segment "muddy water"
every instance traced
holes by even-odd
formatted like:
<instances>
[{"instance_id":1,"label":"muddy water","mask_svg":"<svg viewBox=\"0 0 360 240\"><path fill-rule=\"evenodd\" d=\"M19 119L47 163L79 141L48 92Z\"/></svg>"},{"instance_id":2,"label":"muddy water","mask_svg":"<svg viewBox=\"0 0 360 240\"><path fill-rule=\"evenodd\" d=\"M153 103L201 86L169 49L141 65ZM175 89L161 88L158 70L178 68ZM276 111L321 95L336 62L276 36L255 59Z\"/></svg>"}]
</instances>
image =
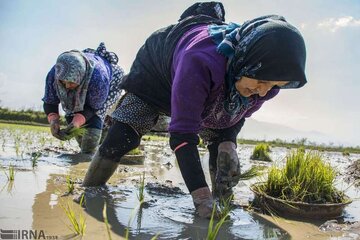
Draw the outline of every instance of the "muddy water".
<instances>
[{"instance_id":1,"label":"muddy water","mask_svg":"<svg viewBox=\"0 0 360 240\"><path fill-rule=\"evenodd\" d=\"M143 142L145 147L145 165L121 165L106 187L82 189L80 184L88 166L90 158L88 156L74 155L77 150L75 141L62 144L56 141L49 142L51 138L43 133L31 132L33 141L24 144L16 150L13 132L0 128L0 135L6 141L0 148L0 163L4 170L0 174L0 225L0 229L43 230L47 236L62 239L71 239L76 237L69 228L70 224L62 207L69 203L76 213L85 215L87 225L84 239L108 239L103 218L104 202L107 207L107 215L113 239L122 239L128 230L130 239L150 239L157 235L158 239L206 239L209 221L195 217L192 201L183 182L174 157L166 142ZM257 180L241 181L235 188L235 205L230 215L229 221L224 224L220 230L218 239L360 239L360 230L349 224L326 228L330 231L320 231L319 226L325 222L306 222L299 220L278 219L247 210L246 206L253 196L248 186ZM345 173L346 166L360 157L359 155L344 157L339 153L326 153L325 157L334 166L338 168L340 173ZM63 196L66 192L66 175L77 181L75 194L85 191L86 207L81 207L72 201L73 195ZM355 201L347 207L343 218L339 219L339 223L354 223L360 221L360 201ZM269 166L269 164L249 160L253 145L240 145L238 151L244 171L254 165L262 165ZM137 196L138 190L139 176L144 171L146 177L145 202L140 208ZM339 189L346 189L349 196L354 199L360 199L359 189L342 182L343 175L339 175ZM282 162L289 149L273 147L271 155L274 160ZM15 181L9 182L5 174L10 164L16 167ZM32 152L41 152L42 156L38 159L36 168L32 168L30 159ZM208 176L206 160L208 156L205 151L201 151L204 170ZM22 142L29 141L21 138ZM4 142L0 138L0 145Z\"/></svg>"}]
</instances>

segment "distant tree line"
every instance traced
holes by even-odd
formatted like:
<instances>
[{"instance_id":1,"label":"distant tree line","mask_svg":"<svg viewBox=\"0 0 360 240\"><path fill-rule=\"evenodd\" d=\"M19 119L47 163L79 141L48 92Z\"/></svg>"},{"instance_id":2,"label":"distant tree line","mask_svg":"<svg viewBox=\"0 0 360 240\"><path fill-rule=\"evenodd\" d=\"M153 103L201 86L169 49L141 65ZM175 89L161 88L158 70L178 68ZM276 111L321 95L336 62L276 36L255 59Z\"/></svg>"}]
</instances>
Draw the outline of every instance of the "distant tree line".
<instances>
[{"instance_id":1,"label":"distant tree line","mask_svg":"<svg viewBox=\"0 0 360 240\"><path fill-rule=\"evenodd\" d=\"M48 122L46 114L42 111L35 111L30 109L24 110L12 110L8 108L0 107L0 120L1 120L9 122L18 122L31 123L48 124ZM62 121L62 124L64 124L64 121Z\"/></svg>"}]
</instances>

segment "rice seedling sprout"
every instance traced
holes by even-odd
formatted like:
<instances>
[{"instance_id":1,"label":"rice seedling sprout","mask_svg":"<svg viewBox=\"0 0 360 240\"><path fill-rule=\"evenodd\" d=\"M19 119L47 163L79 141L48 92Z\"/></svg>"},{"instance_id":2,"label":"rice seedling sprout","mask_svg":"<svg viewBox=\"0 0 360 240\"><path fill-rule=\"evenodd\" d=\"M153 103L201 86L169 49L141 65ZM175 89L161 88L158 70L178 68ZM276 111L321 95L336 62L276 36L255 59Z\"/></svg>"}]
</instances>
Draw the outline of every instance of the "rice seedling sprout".
<instances>
[{"instance_id":1,"label":"rice seedling sprout","mask_svg":"<svg viewBox=\"0 0 360 240\"><path fill-rule=\"evenodd\" d=\"M140 206L144 201L144 197L145 181L145 173L144 171L142 175L140 175L140 180L138 189L138 193L137 196L140 203Z\"/></svg>"},{"instance_id":2,"label":"rice seedling sprout","mask_svg":"<svg viewBox=\"0 0 360 240\"><path fill-rule=\"evenodd\" d=\"M42 152L34 152L31 154L31 158L30 159L32 163L32 168L35 168L37 165L38 160L42 154L40 153Z\"/></svg>"},{"instance_id":3,"label":"rice seedling sprout","mask_svg":"<svg viewBox=\"0 0 360 240\"><path fill-rule=\"evenodd\" d=\"M107 207L106 202L104 203L103 214L104 222L106 227L108 238L110 240L112 240L110 226L109 228L109 224L107 216Z\"/></svg>"},{"instance_id":4,"label":"rice seedling sprout","mask_svg":"<svg viewBox=\"0 0 360 240\"><path fill-rule=\"evenodd\" d=\"M85 234L86 224L86 220L84 216L80 211L77 217L75 211L68 201L65 206L63 205L61 205L65 213L71 224L70 228L69 226L68 226L70 230L74 232L77 235L84 236ZM83 197L80 201L80 206L82 206Z\"/></svg>"},{"instance_id":5,"label":"rice seedling sprout","mask_svg":"<svg viewBox=\"0 0 360 240\"><path fill-rule=\"evenodd\" d=\"M74 187L74 182L72 180L69 175L67 176L66 177L66 182L68 193L68 194L72 194L74 190L75 186Z\"/></svg>"},{"instance_id":6,"label":"rice seedling sprout","mask_svg":"<svg viewBox=\"0 0 360 240\"><path fill-rule=\"evenodd\" d=\"M135 148L133 149L126 154L128 155L138 155L142 154L141 150L139 148Z\"/></svg>"},{"instance_id":7,"label":"rice seedling sprout","mask_svg":"<svg viewBox=\"0 0 360 240\"><path fill-rule=\"evenodd\" d=\"M208 227L208 231L206 239L209 240L214 240L216 239L218 234L221 227L225 222L228 216L228 214L225 214L227 215L221 217L219 221L215 224L216 212L216 203L214 203L213 206L212 214L210 219Z\"/></svg>"},{"instance_id":8,"label":"rice seedling sprout","mask_svg":"<svg viewBox=\"0 0 360 240\"><path fill-rule=\"evenodd\" d=\"M218 216L220 219L228 216L232 209L231 201L234 199L234 195L232 193L227 199L223 198L220 198L220 200Z\"/></svg>"},{"instance_id":9,"label":"rice seedling sprout","mask_svg":"<svg viewBox=\"0 0 360 240\"><path fill-rule=\"evenodd\" d=\"M7 171L4 171L6 176L7 176L9 182L10 181L14 181L15 177L15 170L14 166L10 164L8 169L8 173L5 172Z\"/></svg>"},{"instance_id":10,"label":"rice seedling sprout","mask_svg":"<svg viewBox=\"0 0 360 240\"><path fill-rule=\"evenodd\" d=\"M248 180L255 177L262 175L262 170L263 170L266 168L262 166L252 166L250 169L240 174L240 180Z\"/></svg>"},{"instance_id":11,"label":"rice seedling sprout","mask_svg":"<svg viewBox=\"0 0 360 240\"><path fill-rule=\"evenodd\" d=\"M253 152L250 158L250 159L254 160L258 160L271 162L272 160L270 156L269 157L270 148L268 144L262 143L261 144L257 144L254 148Z\"/></svg>"}]
</instances>

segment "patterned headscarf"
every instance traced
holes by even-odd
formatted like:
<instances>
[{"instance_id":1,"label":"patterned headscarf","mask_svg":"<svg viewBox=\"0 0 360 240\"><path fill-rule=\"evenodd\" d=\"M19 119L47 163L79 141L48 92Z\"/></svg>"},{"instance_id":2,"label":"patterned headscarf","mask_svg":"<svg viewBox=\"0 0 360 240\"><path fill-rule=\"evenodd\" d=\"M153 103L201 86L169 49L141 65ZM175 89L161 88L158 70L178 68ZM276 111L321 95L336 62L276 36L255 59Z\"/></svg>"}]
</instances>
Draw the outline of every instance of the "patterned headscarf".
<instances>
[{"instance_id":1,"label":"patterned headscarf","mask_svg":"<svg viewBox=\"0 0 360 240\"><path fill-rule=\"evenodd\" d=\"M81 52L76 50L65 52L59 56L55 65L55 81L54 83L56 91L61 103L64 110L67 114L83 111L87 93L88 87L94 68L94 63L87 59L85 55ZM76 89L72 90L67 89L60 81L66 81L78 84L79 85Z\"/></svg>"},{"instance_id":2,"label":"patterned headscarf","mask_svg":"<svg viewBox=\"0 0 360 240\"><path fill-rule=\"evenodd\" d=\"M240 108L241 104L246 104L247 98L241 96L235 88L235 82L244 76L260 80L273 81L289 81L289 83L280 88L300 88L306 83L305 66L306 53L304 40L298 30L286 21L284 17L276 15L268 15L251 20L246 22L242 25L231 23L227 25L209 25L209 32L213 40L217 45L218 52L228 58L226 80L227 98L224 103L224 107L228 113L233 114Z\"/></svg>"},{"instance_id":3,"label":"patterned headscarf","mask_svg":"<svg viewBox=\"0 0 360 240\"><path fill-rule=\"evenodd\" d=\"M102 41L96 50L89 48L86 49L82 52L87 53L93 53L98 55L102 57L108 61L110 63L114 65L116 65L118 62L118 56L113 52L107 51L107 50L104 43Z\"/></svg>"}]
</instances>

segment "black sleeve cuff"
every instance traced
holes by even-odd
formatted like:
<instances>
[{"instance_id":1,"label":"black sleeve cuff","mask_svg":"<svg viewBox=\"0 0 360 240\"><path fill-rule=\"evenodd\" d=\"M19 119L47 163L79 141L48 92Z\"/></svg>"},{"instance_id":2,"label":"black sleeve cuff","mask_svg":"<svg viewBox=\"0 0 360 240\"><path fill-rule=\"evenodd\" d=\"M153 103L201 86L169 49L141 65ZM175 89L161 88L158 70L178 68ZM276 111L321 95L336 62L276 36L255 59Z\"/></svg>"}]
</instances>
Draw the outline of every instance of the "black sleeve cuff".
<instances>
[{"instance_id":1,"label":"black sleeve cuff","mask_svg":"<svg viewBox=\"0 0 360 240\"><path fill-rule=\"evenodd\" d=\"M182 143L186 142L187 144L181 147L174 152L176 156L180 170L186 185L190 193L195 190L207 186L204 173L201 165L199 153L197 147L198 142L199 144L199 137L195 134L176 134L172 133L170 137L170 145L173 150Z\"/></svg>"},{"instance_id":2,"label":"black sleeve cuff","mask_svg":"<svg viewBox=\"0 0 360 240\"><path fill-rule=\"evenodd\" d=\"M52 104L44 103L43 106L44 111L46 115L50 114L51 113L57 113L58 115L59 111L58 106L57 104Z\"/></svg>"}]
</instances>

